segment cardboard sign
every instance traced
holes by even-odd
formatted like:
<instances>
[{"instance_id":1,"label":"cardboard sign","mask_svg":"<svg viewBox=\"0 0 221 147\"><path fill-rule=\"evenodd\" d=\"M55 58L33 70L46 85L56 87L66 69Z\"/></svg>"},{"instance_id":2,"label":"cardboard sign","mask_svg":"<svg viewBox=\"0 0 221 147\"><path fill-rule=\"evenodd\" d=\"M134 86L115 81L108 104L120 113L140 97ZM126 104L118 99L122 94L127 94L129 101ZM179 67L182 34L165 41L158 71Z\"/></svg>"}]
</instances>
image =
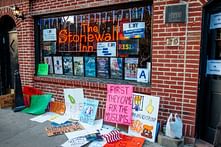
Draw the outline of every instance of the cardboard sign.
<instances>
[{"instance_id":1,"label":"cardboard sign","mask_svg":"<svg viewBox=\"0 0 221 147\"><path fill-rule=\"evenodd\" d=\"M133 87L130 85L120 85L108 84L107 87L107 99L106 103L105 116L104 121L110 122L118 124L122 124L129 125L131 124L132 112L132 95Z\"/></svg>"},{"instance_id":2,"label":"cardboard sign","mask_svg":"<svg viewBox=\"0 0 221 147\"><path fill-rule=\"evenodd\" d=\"M81 88L76 88L74 89L64 89L65 106L66 106L65 116L66 116L70 117L68 118L79 119L80 112L83 105L84 100L84 96L83 89Z\"/></svg>"},{"instance_id":3,"label":"cardboard sign","mask_svg":"<svg viewBox=\"0 0 221 147\"><path fill-rule=\"evenodd\" d=\"M149 79L148 80L149 77L148 73L148 69L144 68L138 68L137 78L137 82L148 83Z\"/></svg>"},{"instance_id":4,"label":"cardboard sign","mask_svg":"<svg viewBox=\"0 0 221 147\"><path fill-rule=\"evenodd\" d=\"M110 56L108 57L112 56L116 56L116 42L98 42L97 45L97 56Z\"/></svg>"},{"instance_id":5,"label":"cardboard sign","mask_svg":"<svg viewBox=\"0 0 221 147\"><path fill-rule=\"evenodd\" d=\"M214 75L221 75L221 60L208 60L207 63L207 74Z\"/></svg>"},{"instance_id":6,"label":"cardboard sign","mask_svg":"<svg viewBox=\"0 0 221 147\"><path fill-rule=\"evenodd\" d=\"M132 22L130 23L124 23L123 25L123 29L124 37L127 38L144 38L145 36L145 22Z\"/></svg>"},{"instance_id":7,"label":"cardboard sign","mask_svg":"<svg viewBox=\"0 0 221 147\"><path fill-rule=\"evenodd\" d=\"M65 103L57 101L52 102L54 101L50 102L50 106L49 104L50 108L49 106L49 111L52 112L59 114L62 114L60 115L64 114L65 110Z\"/></svg>"},{"instance_id":8,"label":"cardboard sign","mask_svg":"<svg viewBox=\"0 0 221 147\"><path fill-rule=\"evenodd\" d=\"M114 142L110 143L106 143L103 147L143 147L143 145L145 141L145 139L144 138L131 136L124 134L120 134L120 136L121 140Z\"/></svg>"},{"instance_id":9,"label":"cardboard sign","mask_svg":"<svg viewBox=\"0 0 221 147\"><path fill-rule=\"evenodd\" d=\"M57 39L56 32L56 28L52 28L54 29L44 29L43 32L43 41L56 41Z\"/></svg>"},{"instance_id":10,"label":"cardboard sign","mask_svg":"<svg viewBox=\"0 0 221 147\"><path fill-rule=\"evenodd\" d=\"M37 75L42 76L44 76L48 75L48 64L38 64L38 68Z\"/></svg>"},{"instance_id":11,"label":"cardboard sign","mask_svg":"<svg viewBox=\"0 0 221 147\"><path fill-rule=\"evenodd\" d=\"M97 112L97 108L98 108L99 101L94 99L89 99L85 98L85 99L82 110L81 109L80 116L80 121L93 125L94 123Z\"/></svg>"},{"instance_id":12,"label":"cardboard sign","mask_svg":"<svg viewBox=\"0 0 221 147\"><path fill-rule=\"evenodd\" d=\"M221 28L221 13L215 13L217 14L213 14L211 15L210 24L210 29L214 29Z\"/></svg>"},{"instance_id":13,"label":"cardboard sign","mask_svg":"<svg viewBox=\"0 0 221 147\"><path fill-rule=\"evenodd\" d=\"M132 121L132 125L129 126L129 131L127 132L131 135L137 136L140 137L144 137L148 140L152 142L156 141L155 140L157 123L159 107L160 98L158 97L141 94L135 93L133 93L133 108L132 106L133 112Z\"/></svg>"}]
</instances>

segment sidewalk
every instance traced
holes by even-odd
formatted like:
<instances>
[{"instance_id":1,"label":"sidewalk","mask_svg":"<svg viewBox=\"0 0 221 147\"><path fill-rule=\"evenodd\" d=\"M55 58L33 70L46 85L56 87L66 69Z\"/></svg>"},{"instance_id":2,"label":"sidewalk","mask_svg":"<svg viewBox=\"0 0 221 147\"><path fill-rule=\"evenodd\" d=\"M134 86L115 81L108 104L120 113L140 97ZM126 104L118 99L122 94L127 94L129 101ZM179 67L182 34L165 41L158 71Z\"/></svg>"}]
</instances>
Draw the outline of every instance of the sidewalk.
<instances>
[{"instance_id":1,"label":"sidewalk","mask_svg":"<svg viewBox=\"0 0 221 147\"><path fill-rule=\"evenodd\" d=\"M48 137L44 129L47 126L49 126L50 122L41 123L35 122L28 120L33 117L35 116L19 112L15 113L10 109L0 109L0 147L52 147L58 147L67 140L66 136L64 135L60 135L52 137Z\"/></svg>"},{"instance_id":2,"label":"sidewalk","mask_svg":"<svg viewBox=\"0 0 221 147\"><path fill-rule=\"evenodd\" d=\"M62 144L67 141L67 139L65 135L61 135L50 137L48 137L44 129L45 127L49 126L50 122L40 123L29 120L29 119L34 117L35 116L19 112L14 113L11 109L0 109L0 147L15 147L13 146L20 147L58 147ZM145 143L144 147L163 147L159 145L159 144L147 142L148 143ZM190 146L185 146L188 147L192 147Z\"/></svg>"}]
</instances>

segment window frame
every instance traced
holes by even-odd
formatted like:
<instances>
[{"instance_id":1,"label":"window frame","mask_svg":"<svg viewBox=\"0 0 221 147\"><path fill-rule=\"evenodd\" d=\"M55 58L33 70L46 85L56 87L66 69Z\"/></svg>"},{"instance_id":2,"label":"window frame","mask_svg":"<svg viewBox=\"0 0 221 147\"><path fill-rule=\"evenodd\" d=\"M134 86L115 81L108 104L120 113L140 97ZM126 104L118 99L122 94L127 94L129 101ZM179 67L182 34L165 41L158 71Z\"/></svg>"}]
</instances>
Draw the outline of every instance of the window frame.
<instances>
[{"instance_id":1,"label":"window frame","mask_svg":"<svg viewBox=\"0 0 221 147\"><path fill-rule=\"evenodd\" d=\"M114 10L131 8L132 7L138 7L151 5L151 10L153 7L152 1L146 0L143 1L135 2L129 2L127 7L125 7L125 3L121 4L117 4L99 7L93 8L80 9L78 10L64 12L58 13L49 14L36 16L34 18L34 26L35 34L34 32L35 40L35 76L37 76L37 69L42 57L41 56L40 38L40 30L38 26L38 21L39 19L55 17L62 17L72 15L80 15L92 13L96 13ZM108 83L113 80L114 82L121 81L119 82L126 81L122 83L124 83L129 83L137 85L150 85L151 83L152 82L144 83L140 83L136 81L130 81L124 78L122 79L117 79L117 80L110 77L108 79L100 78L96 76L92 79L102 79ZM148 62L152 63L152 23L153 11L152 9L151 12L151 21L150 28L151 26L150 33L150 42L149 44L150 48L149 53L150 59ZM90 79L90 77L82 76L84 77L78 76L72 75L72 76L84 79ZM48 75L51 77L61 77L61 75L53 74L53 76ZM68 78L68 76L66 75L62 75L63 77ZM99 57L96 54L95 58ZM123 61L123 64L125 64L125 61ZM124 68L123 70L123 75L124 73ZM96 68L96 72L97 74L97 70ZM124 57L123 60L125 59Z\"/></svg>"}]
</instances>

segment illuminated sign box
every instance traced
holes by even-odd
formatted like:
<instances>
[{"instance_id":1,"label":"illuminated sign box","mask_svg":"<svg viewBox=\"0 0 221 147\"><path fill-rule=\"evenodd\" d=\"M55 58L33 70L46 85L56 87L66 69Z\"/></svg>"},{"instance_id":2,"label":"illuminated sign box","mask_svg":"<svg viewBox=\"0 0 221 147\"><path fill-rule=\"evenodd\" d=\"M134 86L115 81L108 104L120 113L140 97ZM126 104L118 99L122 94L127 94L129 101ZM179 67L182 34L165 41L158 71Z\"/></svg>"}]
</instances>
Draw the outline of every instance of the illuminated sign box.
<instances>
[{"instance_id":1,"label":"illuminated sign box","mask_svg":"<svg viewBox=\"0 0 221 147\"><path fill-rule=\"evenodd\" d=\"M185 4L179 4L177 5L170 5L166 6L165 15L165 23L185 23L187 19L187 5Z\"/></svg>"}]
</instances>

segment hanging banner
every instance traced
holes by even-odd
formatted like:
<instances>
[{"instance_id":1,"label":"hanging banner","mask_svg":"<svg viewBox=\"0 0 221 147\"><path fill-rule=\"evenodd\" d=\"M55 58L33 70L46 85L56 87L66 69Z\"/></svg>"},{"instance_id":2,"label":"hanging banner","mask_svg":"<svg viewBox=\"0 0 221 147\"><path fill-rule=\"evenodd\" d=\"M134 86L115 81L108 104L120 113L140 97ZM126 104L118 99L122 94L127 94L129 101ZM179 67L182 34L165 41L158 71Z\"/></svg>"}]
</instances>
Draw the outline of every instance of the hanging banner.
<instances>
[{"instance_id":1,"label":"hanging banner","mask_svg":"<svg viewBox=\"0 0 221 147\"><path fill-rule=\"evenodd\" d=\"M54 29L44 29L43 32L43 41L56 41L57 39L56 32L56 28L52 28Z\"/></svg>"},{"instance_id":2,"label":"hanging banner","mask_svg":"<svg viewBox=\"0 0 221 147\"><path fill-rule=\"evenodd\" d=\"M207 63L207 72L206 73L210 75L221 75L221 60L208 60Z\"/></svg>"},{"instance_id":3,"label":"hanging banner","mask_svg":"<svg viewBox=\"0 0 221 147\"><path fill-rule=\"evenodd\" d=\"M108 84L107 87L107 99L106 103L105 116L104 121L119 124L131 125L132 111L132 95L133 87L130 85L120 85Z\"/></svg>"},{"instance_id":4,"label":"hanging banner","mask_svg":"<svg viewBox=\"0 0 221 147\"><path fill-rule=\"evenodd\" d=\"M210 17L210 29L212 29L221 28L221 13L215 13L217 14L212 14Z\"/></svg>"},{"instance_id":5,"label":"hanging banner","mask_svg":"<svg viewBox=\"0 0 221 147\"><path fill-rule=\"evenodd\" d=\"M160 98L158 97L141 94L137 93L133 93L133 105L132 110L133 108L132 114L133 112L132 121L132 125L129 126L129 131L127 132L131 135L137 136L140 137L144 137L148 140L154 143L156 135L156 131L158 115Z\"/></svg>"},{"instance_id":6,"label":"hanging banner","mask_svg":"<svg viewBox=\"0 0 221 147\"><path fill-rule=\"evenodd\" d=\"M133 22L129 23L124 23L123 25L123 29L124 37L127 38L145 38L145 22Z\"/></svg>"}]
</instances>

